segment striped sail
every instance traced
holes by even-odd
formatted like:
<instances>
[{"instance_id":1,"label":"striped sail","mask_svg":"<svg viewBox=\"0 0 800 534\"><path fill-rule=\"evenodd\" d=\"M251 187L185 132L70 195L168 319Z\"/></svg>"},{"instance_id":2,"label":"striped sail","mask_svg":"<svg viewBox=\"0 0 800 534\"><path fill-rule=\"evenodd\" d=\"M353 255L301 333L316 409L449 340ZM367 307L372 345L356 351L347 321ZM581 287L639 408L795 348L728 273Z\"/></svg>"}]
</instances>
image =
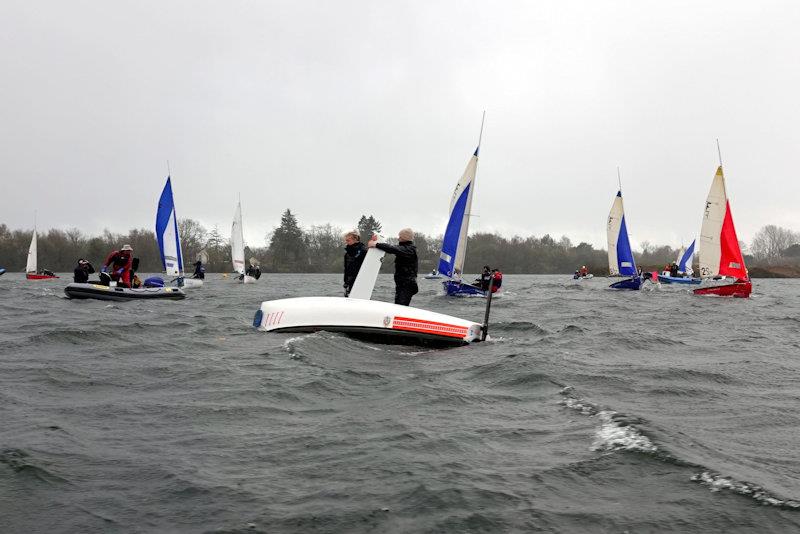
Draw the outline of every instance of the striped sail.
<instances>
[{"instance_id":1,"label":"striped sail","mask_svg":"<svg viewBox=\"0 0 800 534\"><path fill-rule=\"evenodd\" d=\"M239 201L234 216L231 234L231 250L233 271L241 274L245 274L245 255L243 237L242 219L241 208L241 204Z\"/></svg>"},{"instance_id":2,"label":"striped sail","mask_svg":"<svg viewBox=\"0 0 800 534\"><path fill-rule=\"evenodd\" d=\"M611 208L608 219L607 228L609 272L613 275L633 276L637 274L636 267L629 240L624 213L624 209L621 191L618 191Z\"/></svg>"},{"instance_id":3,"label":"striped sail","mask_svg":"<svg viewBox=\"0 0 800 534\"><path fill-rule=\"evenodd\" d=\"M35 228L34 229L31 242L29 248L26 267L26 273L37 273L37 232Z\"/></svg>"},{"instance_id":4,"label":"striped sail","mask_svg":"<svg viewBox=\"0 0 800 534\"><path fill-rule=\"evenodd\" d=\"M705 278L719 275L747 279L747 273L732 218L722 166L719 166L713 180L706 202L701 229L699 251L700 275Z\"/></svg>"},{"instance_id":5,"label":"striped sail","mask_svg":"<svg viewBox=\"0 0 800 534\"><path fill-rule=\"evenodd\" d=\"M180 276L183 271L182 255L175 208L170 178L169 175L159 200L155 228L162 265L167 275Z\"/></svg>"},{"instance_id":6,"label":"striped sail","mask_svg":"<svg viewBox=\"0 0 800 534\"><path fill-rule=\"evenodd\" d=\"M451 200L448 223L444 234L438 267L439 273L450 278L461 279L465 258L469 220L478 162L479 146L475 151L455 189Z\"/></svg>"}]
</instances>

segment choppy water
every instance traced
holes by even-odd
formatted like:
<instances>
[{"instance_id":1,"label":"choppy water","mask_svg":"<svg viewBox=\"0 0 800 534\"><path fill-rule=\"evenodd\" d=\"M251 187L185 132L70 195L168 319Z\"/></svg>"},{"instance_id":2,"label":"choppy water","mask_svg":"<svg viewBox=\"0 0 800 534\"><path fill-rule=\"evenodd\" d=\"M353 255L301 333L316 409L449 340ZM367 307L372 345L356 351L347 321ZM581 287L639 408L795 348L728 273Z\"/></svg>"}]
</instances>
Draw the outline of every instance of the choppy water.
<instances>
[{"instance_id":1,"label":"choppy water","mask_svg":"<svg viewBox=\"0 0 800 534\"><path fill-rule=\"evenodd\" d=\"M333 275L267 275L255 286L238 285L214 275L184 301L113 303L62 299L64 281L27 282L15 273L0 277L0 515L3 532L693 532L786 532L800 530L800 281L757 280L752 300L699 298L682 289L615 293L602 278L575 284L565 276L505 276L506 296L493 304L493 341L444 351L369 344L333 334L269 334L253 330L250 321L261 300L291 296L340 294L340 277ZM438 297L438 283L423 280L413 305L480 321L484 302ZM383 274L375 298L391 300L391 278Z\"/></svg>"}]
</instances>

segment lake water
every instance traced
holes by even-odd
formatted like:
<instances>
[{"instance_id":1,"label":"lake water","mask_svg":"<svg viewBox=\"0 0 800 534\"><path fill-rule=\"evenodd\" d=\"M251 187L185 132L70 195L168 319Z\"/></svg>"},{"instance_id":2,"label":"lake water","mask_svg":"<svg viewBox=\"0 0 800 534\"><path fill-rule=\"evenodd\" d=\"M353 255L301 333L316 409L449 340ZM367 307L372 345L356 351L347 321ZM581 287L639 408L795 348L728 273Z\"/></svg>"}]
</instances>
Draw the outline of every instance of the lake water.
<instances>
[{"instance_id":1,"label":"lake water","mask_svg":"<svg viewBox=\"0 0 800 534\"><path fill-rule=\"evenodd\" d=\"M263 299L341 294L340 275L264 275L256 285L239 285L216 274L181 302L131 302L73 301L63 298L64 280L33 282L11 272L0 279L0 531L5 532L626 532L790 532L800 528L800 280L756 280L752 299L700 298L681 288L627 292L606 290L609 280L601 278L575 283L568 276L505 276L505 296L494 301L489 342L442 350L362 343L337 334L269 334L252 329L252 317ZM483 300L440 297L438 282L422 280L412 305L479 321L483 318ZM381 275L374 298L392 301L391 275Z\"/></svg>"}]
</instances>

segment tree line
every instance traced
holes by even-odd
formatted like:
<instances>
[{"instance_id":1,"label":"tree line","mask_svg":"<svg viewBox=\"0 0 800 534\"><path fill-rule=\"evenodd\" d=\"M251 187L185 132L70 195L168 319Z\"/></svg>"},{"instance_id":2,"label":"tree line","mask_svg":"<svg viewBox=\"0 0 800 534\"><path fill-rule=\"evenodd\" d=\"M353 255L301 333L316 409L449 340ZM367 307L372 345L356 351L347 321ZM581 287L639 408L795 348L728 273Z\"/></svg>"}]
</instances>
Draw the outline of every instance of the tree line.
<instances>
[{"instance_id":1,"label":"tree line","mask_svg":"<svg viewBox=\"0 0 800 534\"><path fill-rule=\"evenodd\" d=\"M608 272L606 251L584 242L574 245L568 237L555 238L551 236L507 237L494 233L476 233L469 237L465 273L479 273L484 263L510 274L549 274L570 273L583 265L599 275ZM261 265L262 271L308 273L342 272L343 260L343 229L329 224L303 227L294 213L288 208L282 215L280 225L265 236L264 246L246 246L245 257ZM87 236L76 228L65 230L51 229L38 235L38 266L58 272L70 272L79 258L89 259L97 268L111 250L117 250L124 244L130 244L140 261L140 272L158 272L162 270L154 232L149 229L134 229L125 234L116 234L107 230L97 236ZM209 230L193 219L180 219L179 226L185 265L189 265L202 257L208 272L231 272L229 239L216 227ZM769 224L757 232L749 247L742 242L747 266L800 265L800 233ZM10 271L24 271L32 234L31 230L11 230L4 224L0 224L0 266ZM636 262L648 270L660 268L676 259L679 251L669 246L656 246L644 241L641 252L636 253ZM420 275L435 268L438 262L441 237L417 232L415 237L420 263ZM372 235L382 231L382 224L372 215L363 215L355 226L364 242Z\"/></svg>"}]
</instances>

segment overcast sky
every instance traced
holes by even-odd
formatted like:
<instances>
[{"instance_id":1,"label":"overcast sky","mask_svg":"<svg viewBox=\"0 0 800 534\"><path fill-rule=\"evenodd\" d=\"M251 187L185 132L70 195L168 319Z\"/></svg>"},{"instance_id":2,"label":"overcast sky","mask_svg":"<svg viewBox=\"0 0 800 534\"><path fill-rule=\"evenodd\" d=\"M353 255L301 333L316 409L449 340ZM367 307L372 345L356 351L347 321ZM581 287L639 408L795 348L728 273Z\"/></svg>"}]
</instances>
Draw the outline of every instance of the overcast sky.
<instances>
[{"instance_id":1,"label":"overcast sky","mask_svg":"<svg viewBox=\"0 0 800 534\"><path fill-rule=\"evenodd\" d=\"M246 242L259 246L288 206L305 226L329 222L352 228L362 213L376 215L390 236L406 225L433 235L442 233L451 193L477 143L482 110L487 113L470 230L541 236L544 232L605 247L605 229L620 166L628 225L633 243L686 244L698 234L703 204L717 165L715 138L719 138L738 237L748 242L761 226L774 223L800 231L800 186L796 162L800 144L800 1L521 1L517 2L425 1L151 1L117 2L4 0L0 6L0 220L13 228L31 228L36 209L39 228L77 227L88 233L154 226L156 205L170 161L178 216L193 218L228 235L238 193L242 196Z\"/></svg>"}]
</instances>

